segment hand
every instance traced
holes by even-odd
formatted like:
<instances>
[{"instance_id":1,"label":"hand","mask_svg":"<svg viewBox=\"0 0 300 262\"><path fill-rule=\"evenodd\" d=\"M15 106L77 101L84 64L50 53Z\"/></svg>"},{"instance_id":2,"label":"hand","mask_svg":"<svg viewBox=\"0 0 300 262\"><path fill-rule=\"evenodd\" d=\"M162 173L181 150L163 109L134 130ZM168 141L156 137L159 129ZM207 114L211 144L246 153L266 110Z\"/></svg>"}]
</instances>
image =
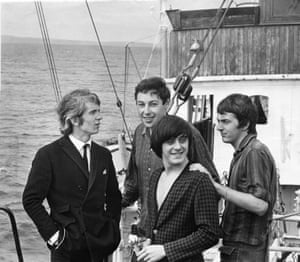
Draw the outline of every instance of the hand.
<instances>
[{"instance_id":1,"label":"hand","mask_svg":"<svg viewBox=\"0 0 300 262\"><path fill-rule=\"evenodd\" d=\"M210 174L206 168L202 165L199 163L192 163L191 165L190 163L189 170L192 171L199 171L203 173Z\"/></svg>"},{"instance_id":2,"label":"hand","mask_svg":"<svg viewBox=\"0 0 300 262\"><path fill-rule=\"evenodd\" d=\"M208 175L210 179L214 186L215 184L215 182L208 170L202 165L199 163L192 163L191 165L190 163L189 170L192 171L199 171Z\"/></svg>"},{"instance_id":3,"label":"hand","mask_svg":"<svg viewBox=\"0 0 300 262\"><path fill-rule=\"evenodd\" d=\"M129 234L128 237L128 244L132 246L138 243L138 236L134 234Z\"/></svg>"},{"instance_id":4,"label":"hand","mask_svg":"<svg viewBox=\"0 0 300 262\"><path fill-rule=\"evenodd\" d=\"M136 254L137 256L137 261L152 262L161 261L159 260L163 259L166 255L163 245L147 245L149 246L145 246L141 251Z\"/></svg>"},{"instance_id":5,"label":"hand","mask_svg":"<svg viewBox=\"0 0 300 262\"><path fill-rule=\"evenodd\" d=\"M133 234L129 234L128 240L128 244L133 248L133 250L136 254L140 252L144 247L150 245L151 243L151 239L148 239L144 237L138 237L138 236Z\"/></svg>"}]
</instances>

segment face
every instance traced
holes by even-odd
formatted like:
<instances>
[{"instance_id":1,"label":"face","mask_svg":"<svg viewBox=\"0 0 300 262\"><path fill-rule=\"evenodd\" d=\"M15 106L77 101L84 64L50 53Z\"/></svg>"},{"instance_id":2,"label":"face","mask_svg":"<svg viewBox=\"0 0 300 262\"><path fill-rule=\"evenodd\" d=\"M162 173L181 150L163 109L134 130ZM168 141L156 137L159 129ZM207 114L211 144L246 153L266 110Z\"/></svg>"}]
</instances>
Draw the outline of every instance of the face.
<instances>
[{"instance_id":1,"label":"face","mask_svg":"<svg viewBox=\"0 0 300 262\"><path fill-rule=\"evenodd\" d=\"M82 116L81 115L81 120L77 119L74 122L74 131L75 131L80 135L85 135L89 137L90 136L99 132L100 122L102 119L100 112L100 105L98 105L94 103L87 102L86 105L86 109Z\"/></svg>"},{"instance_id":2,"label":"face","mask_svg":"<svg viewBox=\"0 0 300 262\"><path fill-rule=\"evenodd\" d=\"M136 101L137 109L139 115L143 124L147 127L151 127L167 113L168 106L169 102L163 103L162 99L156 94L155 94L150 91L146 93L139 93L138 92Z\"/></svg>"},{"instance_id":3,"label":"face","mask_svg":"<svg viewBox=\"0 0 300 262\"><path fill-rule=\"evenodd\" d=\"M232 145L233 145L234 148L238 148L239 145L241 141L247 134L247 126L245 127L239 127L239 122L234 113L225 113L223 114L218 114L217 117L218 124L217 125L217 130L220 131L221 136L224 143L228 143Z\"/></svg>"},{"instance_id":4,"label":"face","mask_svg":"<svg viewBox=\"0 0 300 262\"><path fill-rule=\"evenodd\" d=\"M172 165L182 165L186 163L187 163L188 159L187 154L188 156L189 142L188 137L185 135L179 135L178 137L174 138L172 138L168 140L162 144L162 159L164 163L165 164L169 166Z\"/></svg>"}]
</instances>

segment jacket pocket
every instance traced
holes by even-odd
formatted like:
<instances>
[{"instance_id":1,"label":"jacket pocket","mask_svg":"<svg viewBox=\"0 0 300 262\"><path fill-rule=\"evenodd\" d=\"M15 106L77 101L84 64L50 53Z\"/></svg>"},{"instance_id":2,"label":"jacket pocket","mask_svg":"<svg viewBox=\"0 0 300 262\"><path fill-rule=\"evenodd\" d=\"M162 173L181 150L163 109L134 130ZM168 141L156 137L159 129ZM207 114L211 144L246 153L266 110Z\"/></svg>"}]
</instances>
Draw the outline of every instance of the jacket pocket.
<instances>
[{"instance_id":1,"label":"jacket pocket","mask_svg":"<svg viewBox=\"0 0 300 262\"><path fill-rule=\"evenodd\" d=\"M235 249L234 247L226 246L221 246L219 249L220 253L224 254L225 255L229 255L229 256L233 253Z\"/></svg>"},{"instance_id":2,"label":"jacket pocket","mask_svg":"<svg viewBox=\"0 0 300 262\"><path fill-rule=\"evenodd\" d=\"M73 223L75 223L76 220L74 216L72 215L70 206L71 205L67 204L52 209L52 216L55 221L63 227L65 228L69 225Z\"/></svg>"}]
</instances>

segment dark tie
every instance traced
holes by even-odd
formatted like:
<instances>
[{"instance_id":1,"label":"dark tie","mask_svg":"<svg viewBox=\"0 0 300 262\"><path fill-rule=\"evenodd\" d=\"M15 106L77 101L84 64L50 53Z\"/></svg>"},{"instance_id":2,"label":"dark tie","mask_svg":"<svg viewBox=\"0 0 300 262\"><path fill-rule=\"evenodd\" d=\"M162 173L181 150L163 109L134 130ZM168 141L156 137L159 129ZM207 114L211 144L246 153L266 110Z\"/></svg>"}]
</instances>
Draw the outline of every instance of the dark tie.
<instances>
[{"instance_id":1,"label":"dark tie","mask_svg":"<svg viewBox=\"0 0 300 262\"><path fill-rule=\"evenodd\" d=\"M88 165L87 150L89 146L89 144L85 144L83 147L84 152L83 153L83 159L85 166L86 170L89 171L88 166Z\"/></svg>"}]
</instances>

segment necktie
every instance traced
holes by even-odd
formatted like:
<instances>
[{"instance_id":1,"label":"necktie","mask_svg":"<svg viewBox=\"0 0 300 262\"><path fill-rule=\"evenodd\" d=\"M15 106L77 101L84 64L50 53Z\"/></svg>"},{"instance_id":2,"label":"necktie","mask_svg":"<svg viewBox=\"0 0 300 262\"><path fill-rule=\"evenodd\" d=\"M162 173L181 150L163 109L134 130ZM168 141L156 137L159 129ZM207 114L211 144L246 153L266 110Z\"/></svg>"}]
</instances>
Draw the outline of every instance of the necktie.
<instances>
[{"instance_id":1,"label":"necktie","mask_svg":"<svg viewBox=\"0 0 300 262\"><path fill-rule=\"evenodd\" d=\"M85 144L83 147L83 159L85 166L86 170L89 171L88 165L87 150L88 150L89 144Z\"/></svg>"}]
</instances>

